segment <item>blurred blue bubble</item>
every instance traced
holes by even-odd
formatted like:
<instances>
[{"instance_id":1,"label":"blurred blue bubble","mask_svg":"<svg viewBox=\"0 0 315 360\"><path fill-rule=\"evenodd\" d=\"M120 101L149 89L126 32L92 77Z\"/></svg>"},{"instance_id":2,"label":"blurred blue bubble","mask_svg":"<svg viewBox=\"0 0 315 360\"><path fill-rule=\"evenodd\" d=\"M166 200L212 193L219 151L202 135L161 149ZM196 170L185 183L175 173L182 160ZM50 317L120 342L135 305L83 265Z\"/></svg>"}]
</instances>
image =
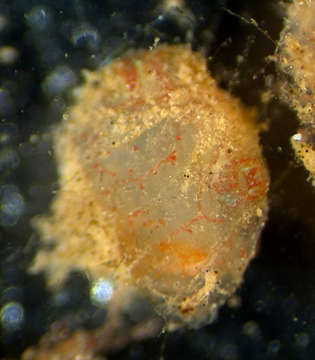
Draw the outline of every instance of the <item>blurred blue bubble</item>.
<instances>
[{"instance_id":1,"label":"blurred blue bubble","mask_svg":"<svg viewBox=\"0 0 315 360\"><path fill-rule=\"evenodd\" d=\"M18 221L20 217L25 210L25 203L24 199L15 185L5 185L0 188L0 224L4 226L11 226L15 225Z\"/></svg>"},{"instance_id":2,"label":"blurred blue bubble","mask_svg":"<svg viewBox=\"0 0 315 360\"><path fill-rule=\"evenodd\" d=\"M27 23L31 28L37 31L42 31L48 28L51 24L51 15L50 11L46 8L41 6L35 6L25 16Z\"/></svg>"},{"instance_id":3,"label":"blurred blue bubble","mask_svg":"<svg viewBox=\"0 0 315 360\"><path fill-rule=\"evenodd\" d=\"M90 297L93 304L101 307L105 305L111 300L113 293L113 285L109 280L103 279L97 279L93 284L90 293Z\"/></svg>"},{"instance_id":4,"label":"blurred blue bubble","mask_svg":"<svg viewBox=\"0 0 315 360\"><path fill-rule=\"evenodd\" d=\"M0 64L3 65L12 65L18 59L19 55L18 49L14 47L9 45L2 45L4 46L0 46Z\"/></svg>"},{"instance_id":5,"label":"blurred blue bubble","mask_svg":"<svg viewBox=\"0 0 315 360\"><path fill-rule=\"evenodd\" d=\"M239 358L238 355L238 348L236 344L232 343L222 343L218 348L218 352L221 360L236 360Z\"/></svg>"},{"instance_id":6,"label":"blurred blue bubble","mask_svg":"<svg viewBox=\"0 0 315 360\"><path fill-rule=\"evenodd\" d=\"M3 15L1 13L0 18L0 31L4 30L7 26L9 22L7 18Z\"/></svg>"},{"instance_id":7,"label":"blurred blue bubble","mask_svg":"<svg viewBox=\"0 0 315 360\"><path fill-rule=\"evenodd\" d=\"M65 291L61 291L54 295L52 299L52 305L59 307L66 305L70 300L70 296L69 292Z\"/></svg>"},{"instance_id":8,"label":"blurred blue bubble","mask_svg":"<svg viewBox=\"0 0 315 360\"><path fill-rule=\"evenodd\" d=\"M40 58L41 62L45 68L49 69L54 68L60 64L65 59L64 50L60 47L60 43L50 38L45 44L45 37L42 36L42 40L40 35L37 36L36 35L34 40L37 44L37 46L40 52Z\"/></svg>"},{"instance_id":9,"label":"blurred blue bubble","mask_svg":"<svg viewBox=\"0 0 315 360\"><path fill-rule=\"evenodd\" d=\"M71 40L72 38L72 43L77 47L83 46L87 47L90 51L96 51L98 47L99 43L99 36L97 31L89 25L84 25L82 24L73 30Z\"/></svg>"},{"instance_id":10,"label":"blurred blue bubble","mask_svg":"<svg viewBox=\"0 0 315 360\"><path fill-rule=\"evenodd\" d=\"M55 96L60 95L75 85L77 81L76 75L69 67L65 66L59 66L50 73L44 80L43 85L43 89L47 96Z\"/></svg>"},{"instance_id":11,"label":"blurred blue bubble","mask_svg":"<svg viewBox=\"0 0 315 360\"><path fill-rule=\"evenodd\" d=\"M10 148L5 148L1 150L0 151L0 172L6 170L12 170L16 168L17 168L20 163L20 159L18 154L14 149Z\"/></svg>"},{"instance_id":12,"label":"blurred blue bubble","mask_svg":"<svg viewBox=\"0 0 315 360\"><path fill-rule=\"evenodd\" d=\"M22 295L23 297L23 292L21 288L19 287L13 286L9 286L2 292L1 297L1 302L4 303L5 303L16 300L21 299Z\"/></svg>"},{"instance_id":13,"label":"blurred blue bubble","mask_svg":"<svg viewBox=\"0 0 315 360\"><path fill-rule=\"evenodd\" d=\"M13 332L19 330L22 326L24 322L24 309L22 305L20 303L16 302L10 302L3 306L0 312L0 318L2 329L7 332Z\"/></svg>"},{"instance_id":14,"label":"blurred blue bubble","mask_svg":"<svg viewBox=\"0 0 315 360\"><path fill-rule=\"evenodd\" d=\"M309 335L305 332L300 332L302 333L297 333L295 336L295 342L297 346L301 348L305 348L309 345L310 341L310 339Z\"/></svg>"},{"instance_id":15,"label":"blurred blue bubble","mask_svg":"<svg viewBox=\"0 0 315 360\"><path fill-rule=\"evenodd\" d=\"M2 88L0 88L0 116L6 116L13 112L14 104L11 98L9 92Z\"/></svg>"},{"instance_id":16,"label":"blurred blue bubble","mask_svg":"<svg viewBox=\"0 0 315 360\"><path fill-rule=\"evenodd\" d=\"M17 139L18 135L18 129L16 125L16 124L5 122L1 123L0 124L0 145L4 145L14 141Z\"/></svg>"},{"instance_id":17,"label":"blurred blue bubble","mask_svg":"<svg viewBox=\"0 0 315 360\"><path fill-rule=\"evenodd\" d=\"M276 355L279 353L281 346L281 345L280 341L276 339L276 340L271 341L268 345L267 350L268 353L275 356Z\"/></svg>"},{"instance_id":18,"label":"blurred blue bubble","mask_svg":"<svg viewBox=\"0 0 315 360\"><path fill-rule=\"evenodd\" d=\"M258 340L260 338L261 334L260 328L256 321L248 321L243 325L242 329L242 333L250 338Z\"/></svg>"}]
</instances>

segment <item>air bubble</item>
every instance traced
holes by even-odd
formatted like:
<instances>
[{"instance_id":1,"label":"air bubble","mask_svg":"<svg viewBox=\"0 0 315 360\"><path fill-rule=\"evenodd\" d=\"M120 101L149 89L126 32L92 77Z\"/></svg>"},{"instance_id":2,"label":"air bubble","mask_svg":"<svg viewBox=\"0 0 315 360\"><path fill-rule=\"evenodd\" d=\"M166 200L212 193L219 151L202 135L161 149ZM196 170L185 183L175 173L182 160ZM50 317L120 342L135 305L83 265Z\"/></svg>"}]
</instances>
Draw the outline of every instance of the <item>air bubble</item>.
<instances>
[{"instance_id":1,"label":"air bubble","mask_svg":"<svg viewBox=\"0 0 315 360\"><path fill-rule=\"evenodd\" d=\"M0 63L4 65L10 65L14 63L18 58L19 57L19 53L17 49L11 46L1 46L0 49Z\"/></svg>"},{"instance_id":2,"label":"air bubble","mask_svg":"<svg viewBox=\"0 0 315 360\"><path fill-rule=\"evenodd\" d=\"M59 66L48 75L45 79L43 83L43 89L47 96L54 97L52 96L60 95L70 88L76 84L76 76L74 72L70 68L66 66Z\"/></svg>"},{"instance_id":3,"label":"air bubble","mask_svg":"<svg viewBox=\"0 0 315 360\"><path fill-rule=\"evenodd\" d=\"M0 116L6 116L12 113L14 109L14 103L8 91L2 88L0 88Z\"/></svg>"},{"instance_id":4,"label":"air bubble","mask_svg":"<svg viewBox=\"0 0 315 360\"><path fill-rule=\"evenodd\" d=\"M2 292L1 296L1 300L4 304L4 302L8 302L19 299L22 297L23 293L21 288L19 287L13 286L9 286Z\"/></svg>"},{"instance_id":5,"label":"air bubble","mask_svg":"<svg viewBox=\"0 0 315 360\"><path fill-rule=\"evenodd\" d=\"M218 350L220 358L220 359L225 360L236 360L239 358L238 355L238 349L236 345L232 343L225 343L220 345Z\"/></svg>"},{"instance_id":6,"label":"air bubble","mask_svg":"<svg viewBox=\"0 0 315 360\"><path fill-rule=\"evenodd\" d=\"M268 344L267 351L270 355L274 355L274 356L278 354L280 350L281 346L281 344L279 340L277 339L272 341Z\"/></svg>"},{"instance_id":7,"label":"air bubble","mask_svg":"<svg viewBox=\"0 0 315 360\"><path fill-rule=\"evenodd\" d=\"M8 20L5 16L1 15L0 16L0 31L2 31L6 28L8 24Z\"/></svg>"},{"instance_id":8,"label":"air bubble","mask_svg":"<svg viewBox=\"0 0 315 360\"><path fill-rule=\"evenodd\" d=\"M4 331L9 332L14 332L20 330L24 322L24 309L22 305L20 303L16 302L11 302L3 306L0 312L0 318L2 327Z\"/></svg>"},{"instance_id":9,"label":"air bubble","mask_svg":"<svg viewBox=\"0 0 315 360\"><path fill-rule=\"evenodd\" d=\"M36 6L32 8L30 12L25 15L25 17L29 26L33 29L37 31L41 31L45 30L50 26L51 22L51 16L50 11L46 8L38 6Z\"/></svg>"},{"instance_id":10,"label":"air bubble","mask_svg":"<svg viewBox=\"0 0 315 360\"><path fill-rule=\"evenodd\" d=\"M300 348L305 348L309 345L310 339L308 334L304 332L300 332L302 333L297 333L295 336L295 341L296 345Z\"/></svg>"},{"instance_id":11,"label":"air bubble","mask_svg":"<svg viewBox=\"0 0 315 360\"><path fill-rule=\"evenodd\" d=\"M82 46L87 47L90 51L94 51L97 49L99 42L99 36L97 31L93 28L88 25L81 25L73 30L71 39L73 44L77 47L81 47Z\"/></svg>"},{"instance_id":12,"label":"air bubble","mask_svg":"<svg viewBox=\"0 0 315 360\"><path fill-rule=\"evenodd\" d=\"M25 202L23 197L20 193L16 186L12 185L5 185L0 188L0 224L4 226L12 226L16 224L21 216L25 210Z\"/></svg>"},{"instance_id":13,"label":"air bubble","mask_svg":"<svg viewBox=\"0 0 315 360\"><path fill-rule=\"evenodd\" d=\"M242 333L250 338L258 340L261 334L261 332L259 326L255 321L249 321L245 323L242 328Z\"/></svg>"},{"instance_id":14,"label":"air bubble","mask_svg":"<svg viewBox=\"0 0 315 360\"><path fill-rule=\"evenodd\" d=\"M20 163L20 159L18 154L14 149L10 148L5 148L1 150L0 151L0 171L8 170L12 170L18 167Z\"/></svg>"},{"instance_id":15,"label":"air bubble","mask_svg":"<svg viewBox=\"0 0 315 360\"><path fill-rule=\"evenodd\" d=\"M15 124L11 123L3 122L4 123L0 123L0 145L6 145L13 142L17 140L18 132L18 130Z\"/></svg>"}]
</instances>

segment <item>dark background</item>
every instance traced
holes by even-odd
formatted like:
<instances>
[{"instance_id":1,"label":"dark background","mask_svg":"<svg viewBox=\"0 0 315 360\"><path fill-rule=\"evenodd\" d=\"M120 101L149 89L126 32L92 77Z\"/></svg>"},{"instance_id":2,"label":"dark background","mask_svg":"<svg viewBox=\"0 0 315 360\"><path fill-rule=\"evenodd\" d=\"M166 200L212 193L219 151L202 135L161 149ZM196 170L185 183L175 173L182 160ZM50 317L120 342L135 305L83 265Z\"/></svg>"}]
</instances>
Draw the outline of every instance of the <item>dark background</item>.
<instances>
[{"instance_id":1,"label":"dark background","mask_svg":"<svg viewBox=\"0 0 315 360\"><path fill-rule=\"evenodd\" d=\"M224 6L248 20L253 17L275 42L283 25L284 3L279 1L225 1L187 0L183 12L173 14L159 10L160 1L118 0L101 1L65 0L22 0L8 1L0 0L0 47L7 45L14 48L19 57L7 63L0 59L0 332L0 357L17 358L26 347L36 344L54 321L66 317L71 318L73 328L82 327L92 329L100 325L106 316L90 304L88 295L89 285L85 275L73 272L64 287L62 299L48 289L44 274L30 275L26 271L40 245L38 236L31 227L30 220L33 216L48 211L53 192L58 188L55 162L51 152L50 127L60 121L66 106L71 103L70 89L83 80L79 71L83 68L95 69L132 47L148 47L158 35L162 42L173 43L191 42L194 49L209 56L209 68L223 86L242 98L245 103L259 107L260 121L267 122L269 129L262 134L262 143L271 174L270 209L269 219L262 235L259 253L246 272L244 282L237 294L240 304L235 307L224 305L216 322L199 330L178 331L150 340L130 344L122 350L110 353L108 359L157 359L162 355L167 359L217 359L227 360L250 359L313 359L315 355L314 257L315 253L314 223L314 189L306 180L307 172L295 162L288 138L297 131L298 121L293 111L280 101L276 92L277 82L281 77L273 62L265 59L275 51L275 43L254 26L224 10ZM273 94L267 103L261 100L266 88Z\"/></svg>"}]
</instances>

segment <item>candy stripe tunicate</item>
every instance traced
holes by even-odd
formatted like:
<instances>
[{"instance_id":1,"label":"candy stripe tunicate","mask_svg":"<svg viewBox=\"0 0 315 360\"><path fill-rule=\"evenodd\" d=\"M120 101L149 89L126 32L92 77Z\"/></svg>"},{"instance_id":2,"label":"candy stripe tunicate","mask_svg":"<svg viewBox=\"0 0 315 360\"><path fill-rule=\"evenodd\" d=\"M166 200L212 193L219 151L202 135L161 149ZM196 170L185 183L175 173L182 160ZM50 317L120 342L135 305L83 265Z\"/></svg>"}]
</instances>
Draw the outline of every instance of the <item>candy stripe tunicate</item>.
<instances>
[{"instance_id":1,"label":"candy stripe tunicate","mask_svg":"<svg viewBox=\"0 0 315 360\"><path fill-rule=\"evenodd\" d=\"M60 190L54 201L51 215L39 218L36 223L45 240L52 239L57 244L52 252L41 251L36 258L33 271L48 267L50 281L54 283L61 280L73 266L88 272L92 277L109 276L121 287L133 286L155 304L157 312L164 317L169 330L183 325L198 326L213 319L218 306L235 291L250 260L254 256L258 238L265 221L267 208L266 194L269 180L259 144L258 131L254 124L255 110L247 108L225 91L221 89L207 71L205 58L184 46L162 46L149 50L133 50L96 72L85 72L86 83L75 91L76 103L65 113L63 122L53 131L60 178Z\"/></svg>"}]
</instances>

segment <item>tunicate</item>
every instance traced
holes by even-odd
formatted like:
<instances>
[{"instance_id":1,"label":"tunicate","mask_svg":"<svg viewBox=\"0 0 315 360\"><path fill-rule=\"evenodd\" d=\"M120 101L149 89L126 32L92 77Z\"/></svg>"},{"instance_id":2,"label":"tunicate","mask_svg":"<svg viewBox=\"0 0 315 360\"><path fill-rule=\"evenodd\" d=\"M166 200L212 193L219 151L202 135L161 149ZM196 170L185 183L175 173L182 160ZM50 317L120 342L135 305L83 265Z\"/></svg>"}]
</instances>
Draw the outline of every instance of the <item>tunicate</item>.
<instances>
[{"instance_id":1,"label":"tunicate","mask_svg":"<svg viewBox=\"0 0 315 360\"><path fill-rule=\"evenodd\" d=\"M86 84L75 90L76 103L65 114L62 122L54 131L55 150L59 168L60 188L52 207L52 216L37 218L36 225L45 241L53 241L57 244L52 251L43 250L37 255L33 271L48 267L50 283L59 284L72 267L76 267L88 272L93 279L113 278L118 289L133 287L153 302L156 311L165 319L169 330L185 325L196 327L214 319L217 309L236 289L249 262L255 254L258 238L266 218L267 205L268 175L259 145L258 130L254 123L255 111L244 107L239 101L221 89L207 71L205 58L184 46L164 46L149 50L133 50L96 72L85 71Z\"/></svg>"}]
</instances>

